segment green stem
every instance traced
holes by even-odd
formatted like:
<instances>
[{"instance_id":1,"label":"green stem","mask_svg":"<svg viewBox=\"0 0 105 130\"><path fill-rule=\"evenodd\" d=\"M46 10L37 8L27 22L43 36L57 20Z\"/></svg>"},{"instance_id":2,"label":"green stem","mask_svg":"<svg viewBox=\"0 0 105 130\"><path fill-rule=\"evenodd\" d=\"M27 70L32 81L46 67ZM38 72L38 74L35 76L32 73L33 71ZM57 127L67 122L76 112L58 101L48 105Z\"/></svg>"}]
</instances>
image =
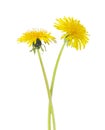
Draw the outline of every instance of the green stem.
<instances>
[{"instance_id":1,"label":"green stem","mask_svg":"<svg viewBox=\"0 0 105 130\"><path fill-rule=\"evenodd\" d=\"M52 103L51 94L49 88L49 86L46 74L42 60L39 49L37 49L39 59L41 66L44 78L45 82L48 95L49 101L49 106L50 104L49 108L49 112L48 117L49 117L49 116L50 114L51 112L52 114L53 126L54 130L56 130L56 126L55 122L54 111ZM48 130L51 130L50 118L49 118L48 119Z\"/></svg>"},{"instance_id":2,"label":"green stem","mask_svg":"<svg viewBox=\"0 0 105 130\"><path fill-rule=\"evenodd\" d=\"M51 110L50 106L51 106L49 102L48 109L48 130L51 130Z\"/></svg>"},{"instance_id":3,"label":"green stem","mask_svg":"<svg viewBox=\"0 0 105 130\"><path fill-rule=\"evenodd\" d=\"M62 53L64 49L64 47L66 43L65 41L64 44L62 46L57 58L56 63L54 69L51 83L50 89L51 97L52 95L54 86L55 78L58 66Z\"/></svg>"},{"instance_id":4,"label":"green stem","mask_svg":"<svg viewBox=\"0 0 105 130\"><path fill-rule=\"evenodd\" d=\"M64 44L62 46L57 58L56 63L54 69L51 83L50 90L51 97L52 97L54 85L55 79L56 74L58 66L62 53L64 49L64 47L66 43L65 41ZM49 104L48 113L49 127L51 126L51 115L50 102ZM54 121L53 119L53 123L54 125Z\"/></svg>"}]
</instances>

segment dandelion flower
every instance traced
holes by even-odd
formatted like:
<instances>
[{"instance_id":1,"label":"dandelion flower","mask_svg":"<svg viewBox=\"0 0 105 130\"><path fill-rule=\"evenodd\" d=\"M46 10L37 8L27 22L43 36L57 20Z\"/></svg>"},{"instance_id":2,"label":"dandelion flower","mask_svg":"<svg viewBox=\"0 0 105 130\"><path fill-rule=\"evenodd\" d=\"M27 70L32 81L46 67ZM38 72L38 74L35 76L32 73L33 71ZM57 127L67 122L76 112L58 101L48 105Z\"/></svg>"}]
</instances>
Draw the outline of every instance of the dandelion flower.
<instances>
[{"instance_id":1,"label":"dandelion flower","mask_svg":"<svg viewBox=\"0 0 105 130\"><path fill-rule=\"evenodd\" d=\"M65 32L64 33L61 38L63 38L67 43L67 45L73 47L77 49L77 50L85 47L89 39L88 37L88 33L86 29L80 22L80 21L73 18L67 17L63 17L65 18L61 18L57 19L55 24L54 25L57 29L63 31L61 32Z\"/></svg>"},{"instance_id":2,"label":"dandelion flower","mask_svg":"<svg viewBox=\"0 0 105 130\"><path fill-rule=\"evenodd\" d=\"M23 34L19 39L18 37L18 42L25 42L30 46L34 44L36 44L36 47L39 43L40 45L42 40L43 42L48 44L53 41L54 43L55 41L55 37L52 36L51 33L48 32L44 30L31 30L33 31L28 31L24 33Z\"/></svg>"}]
</instances>

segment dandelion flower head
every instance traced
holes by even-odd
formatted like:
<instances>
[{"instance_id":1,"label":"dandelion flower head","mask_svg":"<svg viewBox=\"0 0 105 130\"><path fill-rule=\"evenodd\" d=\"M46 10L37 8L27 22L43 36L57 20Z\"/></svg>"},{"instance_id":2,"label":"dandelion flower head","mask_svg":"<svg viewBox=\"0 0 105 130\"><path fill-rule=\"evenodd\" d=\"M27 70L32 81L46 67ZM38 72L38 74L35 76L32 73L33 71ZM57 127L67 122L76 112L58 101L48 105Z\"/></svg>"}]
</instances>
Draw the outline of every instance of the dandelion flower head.
<instances>
[{"instance_id":1,"label":"dandelion flower head","mask_svg":"<svg viewBox=\"0 0 105 130\"><path fill-rule=\"evenodd\" d=\"M84 48L86 45L89 39L88 37L88 33L86 29L80 22L80 21L73 18L67 17L63 17L65 18L60 18L56 19L56 24L55 22L54 27L58 28L56 29L63 31L61 32L65 32L64 33L61 38L65 40L67 43L67 45L73 47L78 50L79 49Z\"/></svg>"},{"instance_id":2,"label":"dandelion flower head","mask_svg":"<svg viewBox=\"0 0 105 130\"><path fill-rule=\"evenodd\" d=\"M37 30L33 29L32 31L28 31L24 33L23 34L22 36L18 38L18 42L26 42L29 46L33 45L33 42L35 45L38 38L40 41L44 41L43 42L48 44L53 41L54 43L55 41L55 37L51 35L52 34L46 31L41 29L39 30Z\"/></svg>"}]
</instances>

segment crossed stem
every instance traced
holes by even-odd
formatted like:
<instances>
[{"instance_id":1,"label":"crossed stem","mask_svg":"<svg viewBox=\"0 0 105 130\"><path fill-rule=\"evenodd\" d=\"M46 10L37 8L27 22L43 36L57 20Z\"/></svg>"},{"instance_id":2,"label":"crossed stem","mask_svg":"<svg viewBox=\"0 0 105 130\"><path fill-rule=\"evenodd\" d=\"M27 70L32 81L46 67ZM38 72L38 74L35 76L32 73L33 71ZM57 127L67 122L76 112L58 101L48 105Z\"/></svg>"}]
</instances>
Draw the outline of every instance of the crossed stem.
<instances>
[{"instance_id":1,"label":"crossed stem","mask_svg":"<svg viewBox=\"0 0 105 130\"><path fill-rule=\"evenodd\" d=\"M52 97L53 91L55 79L56 74L58 66L62 53L64 49L64 47L66 43L65 41L64 44L62 46L57 58L56 62L53 73L52 78L50 89L51 99ZM52 111L51 110L50 103L49 101L48 114L48 119L49 123L48 121L49 125L49 128L51 128L51 117ZM53 120L53 125L55 125L54 121ZM54 128L54 130L55 130L55 129Z\"/></svg>"},{"instance_id":2,"label":"crossed stem","mask_svg":"<svg viewBox=\"0 0 105 130\"><path fill-rule=\"evenodd\" d=\"M54 111L52 101L51 94L49 88L49 86L46 74L42 60L39 49L37 49L39 59L41 66L44 78L46 86L48 96L49 102L49 114L48 114L49 116L51 112L52 116L53 124L53 129L56 130L55 119L54 115ZM48 130L51 130L50 120L48 118Z\"/></svg>"},{"instance_id":3,"label":"crossed stem","mask_svg":"<svg viewBox=\"0 0 105 130\"><path fill-rule=\"evenodd\" d=\"M56 126L54 112L52 101L52 97L54 85L56 73L57 72L58 64L60 60L64 47L66 43L65 41L64 44L62 46L57 58L53 73L52 78L50 89L49 86L46 74L42 60L39 49L37 49L38 55L42 70L45 82L48 96L49 100L48 111L48 130L51 130L51 118L52 116L53 130L56 130Z\"/></svg>"}]
</instances>

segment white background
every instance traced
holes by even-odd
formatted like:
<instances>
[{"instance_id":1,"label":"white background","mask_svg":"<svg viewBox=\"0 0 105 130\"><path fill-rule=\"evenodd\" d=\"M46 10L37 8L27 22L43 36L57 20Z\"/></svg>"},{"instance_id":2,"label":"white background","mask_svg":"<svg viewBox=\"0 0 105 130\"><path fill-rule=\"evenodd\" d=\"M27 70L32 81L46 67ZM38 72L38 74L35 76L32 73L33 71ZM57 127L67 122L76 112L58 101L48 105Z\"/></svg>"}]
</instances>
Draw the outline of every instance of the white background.
<instances>
[{"instance_id":1,"label":"white background","mask_svg":"<svg viewBox=\"0 0 105 130\"><path fill-rule=\"evenodd\" d=\"M53 35L57 37L57 44L51 44L46 46L47 52L41 53L43 58L44 63L48 77L50 83L54 65L59 50L64 41L60 40L61 33L53 27L53 22L54 24L56 18L67 16L73 17L80 20L82 24L86 27L90 35L90 40L88 44L85 49L81 51L77 51L74 49L65 47L59 66L56 77L53 96L53 102L57 127L57 130L105 130L105 17L104 13L105 11L104 0L47 0L1 0L0 3L0 130L47 130L47 118L48 100L42 73L41 70L37 55L29 52L30 48L25 44L18 44L16 40L22 33L33 28L43 28L47 30L52 32Z\"/></svg>"}]
</instances>

